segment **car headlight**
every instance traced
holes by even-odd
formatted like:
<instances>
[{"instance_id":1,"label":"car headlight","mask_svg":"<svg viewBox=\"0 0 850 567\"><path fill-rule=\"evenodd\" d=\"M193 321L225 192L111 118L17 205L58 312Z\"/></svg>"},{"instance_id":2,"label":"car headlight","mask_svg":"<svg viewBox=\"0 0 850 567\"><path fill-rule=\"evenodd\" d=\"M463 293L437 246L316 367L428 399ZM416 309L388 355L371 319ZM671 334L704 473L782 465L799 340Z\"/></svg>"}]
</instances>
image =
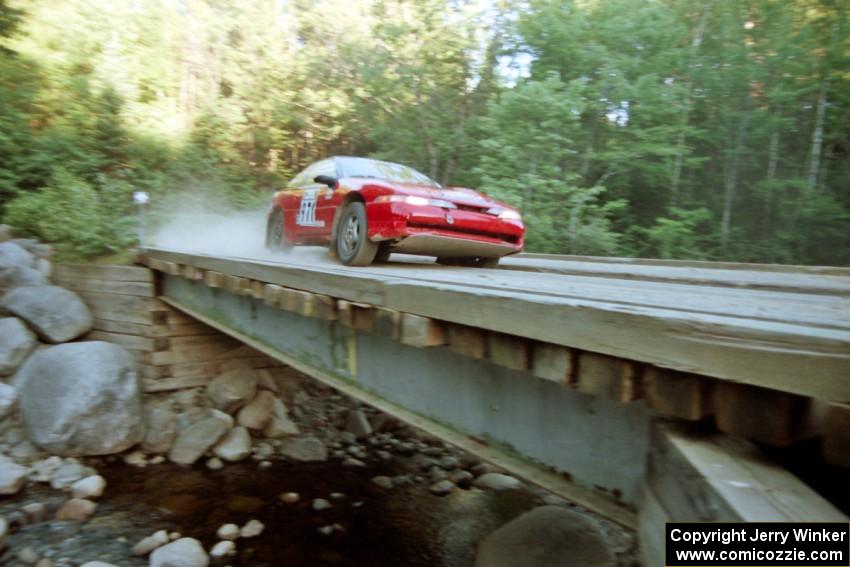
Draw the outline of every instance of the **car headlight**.
<instances>
[{"instance_id":1,"label":"car headlight","mask_svg":"<svg viewBox=\"0 0 850 567\"><path fill-rule=\"evenodd\" d=\"M503 220L514 220L518 221L521 220L521 216L519 212L509 209L505 209L497 207L494 207L487 210L487 213L498 217Z\"/></svg>"},{"instance_id":2,"label":"car headlight","mask_svg":"<svg viewBox=\"0 0 850 567\"><path fill-rule=\"evenodd\" d=\"M419 196L393 195L384 195L376 198L375 203L396 202L400 202L416 206L432 206L453 209L457 208L455 204L445 200L435 199L430 199Z\"/></svg>"}]
</instances>

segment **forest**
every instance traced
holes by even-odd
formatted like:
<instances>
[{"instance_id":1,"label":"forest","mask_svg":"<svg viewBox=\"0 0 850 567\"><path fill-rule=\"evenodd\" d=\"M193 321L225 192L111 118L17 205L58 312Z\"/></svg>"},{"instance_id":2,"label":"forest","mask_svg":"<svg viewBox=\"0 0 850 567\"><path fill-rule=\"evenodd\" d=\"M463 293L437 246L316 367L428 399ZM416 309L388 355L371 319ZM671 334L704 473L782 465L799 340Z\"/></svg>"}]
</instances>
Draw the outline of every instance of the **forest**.
<instances>
[{"instance_id":1,"label":"forest","mask_svg":"<svg viewBox=\"0 0 850 567\"><path fill-rule=\"evenodd\" d=\"M477 188L521 208L528 227L527 250L551 253L850 266L850 22L846 0L121 0L0 0L0 216L20 233L53 242L65 257L87 258L126 250L135 244L133 190L149 191L154 222L185 194L199 196L223 210L259 209L304 165L332 154L371 156L412 165L443 184Z\"/></svg>"}]
</instances>

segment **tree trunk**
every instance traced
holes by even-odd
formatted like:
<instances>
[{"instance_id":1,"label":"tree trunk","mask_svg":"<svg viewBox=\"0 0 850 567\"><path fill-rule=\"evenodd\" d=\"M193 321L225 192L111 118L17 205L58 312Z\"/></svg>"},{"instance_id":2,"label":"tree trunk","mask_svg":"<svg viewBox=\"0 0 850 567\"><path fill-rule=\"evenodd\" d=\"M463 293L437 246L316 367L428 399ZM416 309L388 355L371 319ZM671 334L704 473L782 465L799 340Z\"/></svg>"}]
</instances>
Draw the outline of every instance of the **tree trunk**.
<instances>
[{"instance_id":1,"label":"tree trunk","mask_svg":"<svg viewBox=\"0 0 850 567\"><path fill-rule=\"evenodd\" d=\"M694 33L688 65L688 76L679 134L676 143L677 152L674 159L673 170L671 176L671 204L675 205L679 200L679 188L685 155L686 133L689 123L689 119L692 107L693 80L690 70L690 64L699 51L705 32L708 14L714 4L713 0L705 5Z\"/></svg>"},{"instance_id":2,"label":"tree trunk","mask_svg":"<svg viewBox=\"0 0 850 567\"><path fill-rule=\"evenodd\" d=\"M807 183L810 191L814 191L817 188L823 142L823 137L824 125L827 102L827 95L829 87L829 78L822 81L821 88L819 92L816 110L815 123L812 134L812 138L809 167L807 179Z\"/></svg>"},{"instance_id":3,"label":"tree trunk","mask_svg":"<svg viewBox=\"0 0 850 567\"><path fill-rule=\"evenodd\" d=\"M729 234L731 230L732 207L737 190L737 184L741 155L743 151L743 143L746 136L750 117L749 106L749 94L746 98L743 108L743 115L739 121L733 149L727 156L725 162L723 208L721 222L721 247L725 250L728 243Z\"/></svg>"},{"instance_id":4,"label":"tree trunk","mask_svg":"<svg viewBox=\"0 0 850 567\"><path fill-rule=\"evenodd\" d=\"M776 173L778 165L779 143L779 130L774 130L771 135L769 146L768 162L766 176L767 185L765 186L766 192L764 202L762 225L762 233L764 238L771 237L773 230L772 222L774 193L773 182L776 177Z\"/></svg>"}]
</instances>

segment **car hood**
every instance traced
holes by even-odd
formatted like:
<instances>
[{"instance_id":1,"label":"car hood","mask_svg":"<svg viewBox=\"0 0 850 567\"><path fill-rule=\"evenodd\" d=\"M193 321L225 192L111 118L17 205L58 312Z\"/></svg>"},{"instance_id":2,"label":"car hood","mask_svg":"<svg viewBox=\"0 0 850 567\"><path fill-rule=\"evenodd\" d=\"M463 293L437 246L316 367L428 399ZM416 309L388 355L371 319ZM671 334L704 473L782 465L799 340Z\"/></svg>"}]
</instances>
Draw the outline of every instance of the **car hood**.
<instances>
[{"instance_id":1,"label":"car hood","mask_svg":"<svg viewBox=\"0 0 850 567\"><path fill-rule=\"evenodd\" d=\"M367 185L388 189L395 194L426 197L424 198L445 200L459 205L484 209L494 207L515 209L509 205L491 198L475 190L461 187L448 187L438 188L420 185L369 179L351 179L353 185L360 185L365 189Z\"/></svg>"}]
</instances>

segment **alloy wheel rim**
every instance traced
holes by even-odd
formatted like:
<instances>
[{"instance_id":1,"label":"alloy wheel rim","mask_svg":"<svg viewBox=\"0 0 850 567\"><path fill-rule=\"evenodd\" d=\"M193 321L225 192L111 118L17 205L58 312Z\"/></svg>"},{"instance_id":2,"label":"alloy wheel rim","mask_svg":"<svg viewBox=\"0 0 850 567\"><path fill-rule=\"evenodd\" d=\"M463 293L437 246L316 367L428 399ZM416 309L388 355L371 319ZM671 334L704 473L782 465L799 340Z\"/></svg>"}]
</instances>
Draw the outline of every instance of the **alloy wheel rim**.
<instances>
[{"instance_id":1,"label":"alloy wheel rim","mask_svg":"<svg viewBox=\"0 0 850 567\"><path fill-rule=\"evenodd\" d=\"M344 224L342 235L342 242L343 248L347 256L353 254L359 240L361 232L361 228L360 223L356 215L350 215Z\"/></svg>"}]
</instances>

